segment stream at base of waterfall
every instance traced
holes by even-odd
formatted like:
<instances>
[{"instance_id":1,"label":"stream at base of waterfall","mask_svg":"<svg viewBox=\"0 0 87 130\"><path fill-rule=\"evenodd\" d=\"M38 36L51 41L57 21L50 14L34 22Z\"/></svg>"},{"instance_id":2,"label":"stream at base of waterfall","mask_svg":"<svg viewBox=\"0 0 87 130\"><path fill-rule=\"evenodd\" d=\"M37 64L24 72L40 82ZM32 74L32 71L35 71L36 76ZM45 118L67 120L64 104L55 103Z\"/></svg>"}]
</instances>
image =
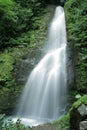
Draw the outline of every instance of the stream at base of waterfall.
<instances>
[{"instance_id":1,"label":"stream at base of waterfall","mask_svg":"<svg viewBox=\"0 0 87 130\"><path fill-rule=\"evenodd\" d=\"M46 47L45 46L46 53L45 55L33 70L28 78L28 80L25 86L22 94L20 98L19 103L18 109L16 114L23 124L31 126L35 126L41 124L54 121L54 120L58 120L61 116L65 114L66 105L67 99L66 100L67 89L67 85L66 62L66 43L67 45L66 34L65 16L64 9L60 6L58 6L55 11L55 13L49 29L48 40ZM14 123L17 119L18 118L13 118Z\"/></svg>"}]
</instances>

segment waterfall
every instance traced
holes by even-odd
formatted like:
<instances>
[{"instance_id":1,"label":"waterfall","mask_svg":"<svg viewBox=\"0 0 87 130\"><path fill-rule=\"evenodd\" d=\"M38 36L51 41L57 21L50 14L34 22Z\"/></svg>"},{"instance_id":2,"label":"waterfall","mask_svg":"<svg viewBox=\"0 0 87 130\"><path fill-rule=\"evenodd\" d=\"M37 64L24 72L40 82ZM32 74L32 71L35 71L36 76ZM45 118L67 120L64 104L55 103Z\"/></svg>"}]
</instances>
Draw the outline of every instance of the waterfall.
<instances>
[{"instance_id":1,"label":"waterfall","mask_svg":"<svg viewBox=\"0 0 87 130\"><path fill-rule=\"evenodd\" d=\"M66 37L66 33L65 18L64 9L60 6L59 5L56 9L55 14L50 27L49 31L48 40L46 48L47 52L46 54L37 65L33 70L30 75L26 84L20 100L18 111L17 113L21 119L25 119L25 123L26 122L29 120L32 125L41 123L42 122L47 122L55 120L62 116L64 113L64 109L66 105L66 82L67 78L66 71L66 41L67 43Z\"/></svg>"}]
</instances>

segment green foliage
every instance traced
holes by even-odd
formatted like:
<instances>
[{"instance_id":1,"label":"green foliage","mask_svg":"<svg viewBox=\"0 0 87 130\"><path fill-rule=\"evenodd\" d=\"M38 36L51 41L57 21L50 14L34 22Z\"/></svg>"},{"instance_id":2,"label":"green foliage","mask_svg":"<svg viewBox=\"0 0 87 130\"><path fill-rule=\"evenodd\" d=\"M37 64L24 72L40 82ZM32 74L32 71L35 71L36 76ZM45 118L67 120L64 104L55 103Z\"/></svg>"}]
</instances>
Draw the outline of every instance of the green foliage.
<instances>
[{"instance_id":1,"label":"green foliage","mask_svg":"<svg viewBox=\"0 0 87 130\"><path fill-rule=\"evenodd\" d=\"M83 104L87 105L87 95L85 95L81 97L78 101L74 103L72 107L75 108L76 108L82 104Z\"/></svg>"},{"instance_id":2,"label":"green foliage","mask_svg":"<svg viewBox=\"0 0 87 130\"><path fill-rule=\"evenodd\" d=\"M33 27L34 30L29 31L25 32L24 32L19 36L14 39L15 38L11 38L9 44L8 43L7 45L12 46L4 50L0 54L0 113L5 113L6 115L12 112L15 107L17 103L17 100L22 90L23 86L18 84L17 85L16 78L16 71L18 64L19 63L21 59L25 59L29 53L31 53L33 49L33 54L31 54L29 55L35 55L35 50L37 50L38 51L37 57L40 57L39 54L38 48L45 43L45 37L46 33L45 33L47 29L46 30L47 24L47 19L45 15L44 13L43 16L35 17L32 18L33 21L35 21ZM3 48L6 43L6 41L5 44L2 44L3 46L2 46ZM16 45L18 45L17 47L13 47ZM22 29L24 28L19 28ZM33 56L29 56L31 57ZM47 12L48 14L48 11Z\"/></svg>"},{"instance_id":3,"label":"green foliage","mask_svg":"<svg viewBox=\"0 0 87 130\"><path fill-rule=\"evenodd\" d=\"M35 24L35 20L34 18L38 16L42 13L42 10L44 5L42 1L40 0L26 0L28 1L22 0L23 1L19 0L15 0L15 2L14 2L10 0L6 0L2 1L2 0L0 2L0 13L1 17L0 24L0 48L2 48L2 49L10 46L10 47L21 44L23 44L19 42L21 41L17 41L18 36L19 37L28 31L30 31L32 29L37 29L37 27L35 27L34 22Z\"/></svg>"},{"instance_id":4,"label":"green foliage","mask_svg":"<svg viewBox=\"0 0 87 130\"><path fill-rule=\"evenodd\" d=\"M11 80L12 76L11 77L11 73L13 69L13 64L14 62L12 58L9 54L5 53L6 54L1 54L0 59L0 83L3 84L1 82L9 80Z\"/></svg>"},{"instance_id":5,"label":"green foliage","mask_svg":"<svg viewBox=\"0 0 87 130\"><path fill-rule=\"evenodd\" d=\"M66 1L66 3L65 7L66 13L67 26L68 32L68 39L71 43L72 44L74 45L75 52L77 52L78 61L75 62L78 62L76 67L75 69L77 78L76 76L76 78L77 88L76 86L77 91L84 93L86 93L87 91L86 92L87 88L86 90L87 82L87 75L86 71L87 65L87 48L86 50L87 46L87 20L86 16L87 12L87 8L86 6L87 2L86 0L82 1L82 0L81 1L77 0L70 0Z\"/></svg>"},{"instance_id":6,"label":"green foliage","mask_svg":"<svg viewBox=\"0 0 87 130\"><path fill-rule=\"evenodd\" d=\"M0 12L2 8L3 7L8 10L9 9L10 9L13 4L13 1L11 0L0 0Z\"/></svg>"},{"instance_id":7,"label":"green foliage","mask_svg":"<svg viewBox=\"0 0 87 130\"><path fill-rule=\"evenodd\" d=\"M8 100L11 98L12 94L11 93L13 88L14 90L14 86L12 89L11 87L13 86L14 80L13 75L12 77L13 65L14 61L11 56L7 53L4 54L1 54L0 59L0 113L4 111L1 111L4 110L5 112L5 110L9 108L10 103L8 103L12 100Z\"/></svg>"},{"instance_id":8,"label":"green foliage","mask_svg":"<svg viewBox=\"0 0 87 130\"><path fill-rule=\"evenodd\" d=\"M0 25L0 35L1 33L0 38L0 48L5 48L3 47L10 45L8 43L11 37L15 37L16 35L16 30L17 22L17 18L16 14L13 10L13 8L15 4L11 5L13 6L10 6L9 10L8 10L4 8L2 7L4 6L0 5L0 12L1 16ZM3 10L1 9L3 8Z\"/></svg>"},{"instance_id":9,"label":"green foliage","mask_svg":"<svg viewBox=\"0 0 87 130\"><path fill-rule=\"evenodd\" d=\"M4 119L5 115L4 114L0 114L0 130L1 130Z\"/></svg>"},{"instance_id":10,"label":"green foliage","mask_svg":"<svg viewBox=\"0 0 87 130\"><path fill-rule=\"evenodd\" d=\"M0 115L0 130L32 130L31 128L25 127L23 124L22 126L21 122L19 118L16 123L13 122L11 118L6 119L5 115Z\"/></svg>"},{"instance_id":11,"label":"green foliage","mask_svg":"<svg viewBox=\"0 0 87 130\"><path fill-rule=\"evenodd\" d=\"M18 61L20 57L24 56L24 53L25 55L28 51L28 50L24 48L20 49L20 52L18 48L12 49L12 51L10 47L7 51L6 49L5 52L0 54L0 113L2 113L9 114L9 112L12 113L10 112L14 109L14 105L15 107L17 102L16 101L16 100L18 97L20 93L22 88L19 88L21 87L17 85L15 79L14 72L15 66L14 68L15 62L17 62Z\"/></svg>"},{"instance_id":12,"label":"green foliage","mask_svg":"<svg viewBox=\"0 0 87 130\"><path fill-rule=\"evenodd\" d=\"M85 96L79 97L81 98L77 100L72 106L70 110L71 112L72 109L76 109L77 108L82 104L83 104L87 105L87 95L83 95Z\"/></svg>"},{"instance_id":13,"label":"green foliage","mask_svg":"<svg viewBox=\"0 0 87 130\"><path fill-rule=\"evenodd\" d=\"M54 122L54 126L55 124L58 128L58 130L63 130L61 129L67 130L71 129L68 127L70 126L69 122L70 118L69 114L68 114L64 116L59 120Z\"/></svg>"}]
</instances>

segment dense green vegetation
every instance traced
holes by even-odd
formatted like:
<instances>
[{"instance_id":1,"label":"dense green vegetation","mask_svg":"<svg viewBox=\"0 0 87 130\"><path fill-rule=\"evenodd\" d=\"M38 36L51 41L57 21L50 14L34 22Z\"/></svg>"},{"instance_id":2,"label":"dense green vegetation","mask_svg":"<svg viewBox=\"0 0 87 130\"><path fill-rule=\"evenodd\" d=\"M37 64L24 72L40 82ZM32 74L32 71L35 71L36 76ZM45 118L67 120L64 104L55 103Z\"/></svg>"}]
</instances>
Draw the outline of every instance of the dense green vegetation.
<instances>
[{"instance_id":1,"label":"dense green vegetation","mask_svg":"<svg viewBox=\"0 0 87 130\"><path fill-rule=\"evenodd\" d=\"M67 1L65 6L66 12L67 27L68 33L68 41L69 41L72 46L73 44L74 51L73 56L74 61L72 62L75 62L75 67L74 65L76 77L74 78L76 79L75 90L76 90L81 93L87 93L87 72L86 74L87 66L87 34L86 36L87 32L87 20L86 16L87 12L87 6L86 8L87 1L85 0L84 1L80 0L81 1L77 0L71 0Z\"/></svg>"},{"instance_id":2,"label":"dense green vegetation","mask_svg":"<svg viewBox=\"0 0 87 130\"><path fill-rule=\"evenodd\" d=\"M0 0L0 13L1 17L0 22L0 46L1 50L0 55L0 113L3 113L8 114L12 112L16 104L16 100L18 97L22 89L22 88L16 81L16 74L15 76L16 70L17 62L19 62L21 58L27 57L28 53L33 51L39 48L39 46L43 44L45 35L45 31L47 27L46 22L45 13L45 9L43 9L44 5L41 0L28 0L26 3L24 0L20 1L4 0ZM32 58L33 53L30 57ZM43 13L43 17L42 15Z\"/></svg>"},{"instance_id":3,"label":"dense green vegetation","mask_svg":"<svg viewBox=\"0 0 87 130\"><path fill-rule=\"evenodd\" d=\"M0 48L5 48L9 46L10 47L12 47L19 44L27 44L27 40L26 39L22 39L21 41L20 37L25 37L25 33L30 30L33 30L38 29L38 24L34 24L37 18L38 15L38 17L40 16L42 11L42 7L44 7L44 4L39 0L27 0L25 3L25 0L19 1L20 0L15 0L14 2L10 0L0 0L0 13L1 17L0 24ZM30 39L28 39L28 44L30 41Z\"/></svg>"},{"instance_id":4,"label":"dense green vegetation","mask_svg":"<svg viewBox=\"0 0 87 130\"><path fill-rule=\"evenodd\" d=\"M0 55L0 114L4 114L5 113L7 115L13 111L14 107L17 102L16 100L20 94L22 87L16 82L15 73L17 63L22 59L23 59L28 56L29 53L33 51L33 52L41 46L43 45L45 40L47 27L47 21L49 14L45 16L49 11L45 8L47 8L47 4L52 3L50 4L56 3L56 0L54 2L51 0L48 1L44 0L45 1L39 0L8 0L0 0L0 50L1 48ZM70 46L73 46L73 62L75 62L74 66L75 74L75 79L76 81L73 87L75 91L75 95L77 93L83 94L82 95L87 93L87 48L87 20L86 16L87 12L87 1L85 0L84 1L80 0L67 0L65 6L68 36L68 41ZM0 124L1 130L30 130L30 128L26 128L22 125L20 125L20 121L15 124L15 126L11 120L10 121L10 125L8 126L4 126L8 124L3 125L4 115L0 115ZM57 124L60 129L60 130L64 129L64 128L68 130L69 128L69 114L62 119L58 122L54 123ZM86 102L87 97L82 97L84 98L80 101L85 100ZM77 106L77 103L74 105L72 106ZM32 55L29 56L32 58Z\"/></svg>"},{"instance_id":5,"label":"dense green vegetation","mask_svg":"<svg viewBox=\"0 0 87 130\"><path fill-rule=\"evenodd\" d=\"M80 97L80 99L75 102L72 106L71 110L74 109L78 108L81 104L83 104L87 105L87 95L83 95L85 96Z\"/></svg>"}]
</instances>

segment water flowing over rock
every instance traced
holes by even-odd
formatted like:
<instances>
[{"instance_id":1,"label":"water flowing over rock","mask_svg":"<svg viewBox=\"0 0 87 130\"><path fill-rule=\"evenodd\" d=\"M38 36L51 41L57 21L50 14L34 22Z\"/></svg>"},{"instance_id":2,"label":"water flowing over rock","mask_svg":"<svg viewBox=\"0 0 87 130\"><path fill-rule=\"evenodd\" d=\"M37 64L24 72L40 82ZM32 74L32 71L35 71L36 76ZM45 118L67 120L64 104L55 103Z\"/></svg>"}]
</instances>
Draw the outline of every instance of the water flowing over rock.
<instances>
[{"instance_id":1,"label":"water flowing over rock","mask_svg":"<svg viewBox=\"0 0 87 130\"><path fill-rule=\"evenodd\" d=\"M67 43L66 37L66 33L65 18L64 9L60 6L56 8L55 14L53 19L49 30L48 41L47 45L45 49L46 50L46 54L37 65L33 70L30 75L24 89L23 93L21 97L17 114L23 119L26 119L25 123L29 119L34 120L29 123L28 121L28 125L33 124L31 125L36 125L42 123L49 122L55 120L59 118L64 114L66 105L66 83L67 79L66 70L66 41Z\"/></svg>"}]
</instances>

